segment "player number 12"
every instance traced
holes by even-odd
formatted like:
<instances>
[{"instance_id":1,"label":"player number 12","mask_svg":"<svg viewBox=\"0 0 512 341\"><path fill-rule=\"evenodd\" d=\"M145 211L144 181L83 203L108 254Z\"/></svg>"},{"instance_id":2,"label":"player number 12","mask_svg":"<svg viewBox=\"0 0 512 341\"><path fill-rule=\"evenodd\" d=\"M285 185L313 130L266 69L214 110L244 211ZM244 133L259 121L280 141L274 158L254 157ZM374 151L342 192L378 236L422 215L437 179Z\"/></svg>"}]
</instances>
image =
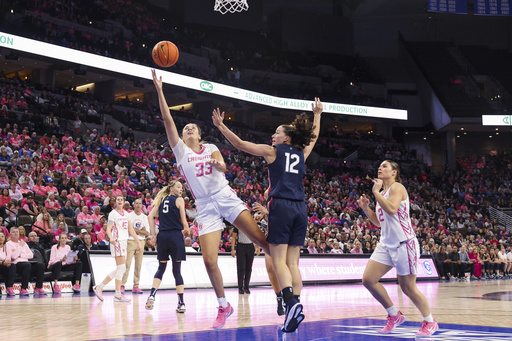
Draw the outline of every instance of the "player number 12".
<instances>
[{"instance_id":1,"label":"player number 12","mask_svg":"<svg viewBox=\"0 0 512 341\"><path fill-rule=\"evenodd\" d=\"M286 172L291 173L297 174L299 173L298 169L295 169L295 166L299 163L300 159L298 155L296 154L291 154L286 152L285 154L286 158L286 162L285 169ZM292 161L291 165L290 163L290 158Z\"/></svg>"}]
</instances>

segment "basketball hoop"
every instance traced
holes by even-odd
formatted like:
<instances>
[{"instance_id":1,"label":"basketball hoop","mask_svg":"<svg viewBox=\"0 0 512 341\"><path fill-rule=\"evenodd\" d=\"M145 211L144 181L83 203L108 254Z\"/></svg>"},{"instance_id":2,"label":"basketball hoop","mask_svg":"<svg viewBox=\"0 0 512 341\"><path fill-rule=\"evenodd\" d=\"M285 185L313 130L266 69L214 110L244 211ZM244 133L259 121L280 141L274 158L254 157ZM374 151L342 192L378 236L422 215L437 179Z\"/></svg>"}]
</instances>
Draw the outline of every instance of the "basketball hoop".
<instances>
[{"instance_id":1,"label":"basketball hoop","mask_svg":"<svg viewBox=\"0 0 512 341\"><path fill-rule=\"evenodd\" d=\"M218 11L222 14L226 14L228 12L233 13L238 12L247 11L249 6L248 5L247 0L215 0L215 2L214 11Z\"/></svg>"}]
</instances>

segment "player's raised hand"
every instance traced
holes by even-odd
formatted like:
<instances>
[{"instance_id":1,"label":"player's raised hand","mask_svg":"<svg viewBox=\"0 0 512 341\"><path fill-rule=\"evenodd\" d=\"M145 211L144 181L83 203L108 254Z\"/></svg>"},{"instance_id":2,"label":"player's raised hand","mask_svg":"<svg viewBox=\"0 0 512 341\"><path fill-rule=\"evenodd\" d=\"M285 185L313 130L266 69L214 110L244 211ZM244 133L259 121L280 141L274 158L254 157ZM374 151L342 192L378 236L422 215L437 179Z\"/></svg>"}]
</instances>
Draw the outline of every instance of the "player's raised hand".
<instances>
[{"instance_id":1,"label":"player's raised hand","mask_svg":"<svg viewBox=\"0 0 512 341\"><path fill-rule=\"evenodd\" d=\"M372 192L380 192L383 186L383 180L377 178L372 180L374 184L372 190Z\"/></svg>"},{"instance_id":2,"label":"player's raised hand","mask_svg":"<svg viewBox=\"0 0 512 341\"><path fill-rule=\"evenodd\" d=\"M162 90L162 77L157 77L155 69L151 69L153 80L155 86L158 92Z\"/></svg>"},{"instance_id":3,"label":"player's raised hand","mask_svg":"<svg viewBox=\"0 0 512 341\"><path fill-rule=\"evenodd\" d=\"M212 117L213 124L217 127L218 127L223 123L224 117L224 112L221 113L219 108L213 110Z\"/></svg>"},{"instance_id":4,"label":"player's raised hand","mask_svg":"<svg viewBox=\"0 0 512 341\"><path fill-rule=\"evenodd\" d=\"M365 210L369 206L369 202L370 202L368 197L364 194L363 193L359 199L357 199L357 203L361 209Z\"/></svg>"},{"instance_id":5,"label":"player's raised hand","mask_svg":"<svg viewBox=\"0 0 512 341\"><path fill-rule=\"evenodd\" d=\"M315 103L312 104L312 110L315 115L320 115L323 111L323 105L319 98L317 97L315 97Z\"/></svg>"}]
</instances>

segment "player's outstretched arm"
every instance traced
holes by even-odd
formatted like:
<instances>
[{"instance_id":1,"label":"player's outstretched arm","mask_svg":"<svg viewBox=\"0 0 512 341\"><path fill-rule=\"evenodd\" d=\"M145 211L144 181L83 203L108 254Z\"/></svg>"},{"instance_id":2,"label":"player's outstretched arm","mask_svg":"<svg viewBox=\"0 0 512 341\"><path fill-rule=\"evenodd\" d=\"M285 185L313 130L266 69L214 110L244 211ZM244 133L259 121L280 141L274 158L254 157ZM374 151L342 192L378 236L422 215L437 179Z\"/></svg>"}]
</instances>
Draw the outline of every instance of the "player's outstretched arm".
<instances>
[{"instance_id":1,"label":"player's outstretched arm","mask_svg":"<svg viewBox=\"0 0 512 341\"><path fill-rule=\"evenodd\" d=\"M160 109L164 122L169 143L171 148L174 148L178 142L180 138L176 126L172 117L169 110L164 94L163 95L162 77L156 77L156 71L152 68L152 73L153 81L157 91L159 101L159 105Z\"/></svg>"},{"instance_id":2,"label":"player's outstretched arm","mask_svg":"<svg viewBox=\"0 0 512 341\"><path fill-rule=\"evenodd\" d=\"M314 147L319 136L320 129L321 115L322 111L323 113L323 105L319 98L315 96L315 102L312 106L312 110L314 114L314 118L313 125L314 126L313 133L316 137L310 141L309 145L304 148L304 159L306 160L312 151Z\"/></svg>"},{"instance_id":3,"label":"player's outstretched arm","mask_svg":"<svg viewBox=\"0 0 512 341\"><path fill-rule=\"evenodd\" d=\"M245 141L241 139L234 133L223 123L224 117L224 112L220 112L219 108L213 110L212 119L213 123L221 132L232 145L236 148L253 155L258 156L262 156L269 162L274 162L276 155L275 149L271 146L263 144L256 144L251 142Z\"/></svg>"}]
</instances>

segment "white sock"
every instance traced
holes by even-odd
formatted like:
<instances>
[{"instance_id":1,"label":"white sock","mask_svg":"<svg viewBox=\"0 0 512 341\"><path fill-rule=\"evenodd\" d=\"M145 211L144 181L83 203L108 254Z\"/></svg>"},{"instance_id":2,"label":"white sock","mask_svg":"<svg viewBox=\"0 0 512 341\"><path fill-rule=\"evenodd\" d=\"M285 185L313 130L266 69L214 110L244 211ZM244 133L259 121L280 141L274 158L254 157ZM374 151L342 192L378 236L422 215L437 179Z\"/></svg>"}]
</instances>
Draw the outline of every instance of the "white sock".
<instances>
[{"instance_id":1,"label":"white sock","mask_svg":"<svg viewBox=\"0 0 512 341\"><path fill-rule=\"evenodd\" d=\"M120 297L121 295L121 291L119 290L120 291L116 290L115 292L115 296Z\"/></svg>"},{"instance_id":2,"label":"white sock","mask_svg":"<svg viewBox=\"0 0 512 341\"><path fill-rule=\"evenodd\" d=\"M432 314L428 315L430 316L424 317L423 316L423 320L427 322L432 323L434 320Z\"/></svg>"},{"instance_id":3,"label":"white sock","mask_svg":"<svg viewBox=\"0 0 512 341\"><path fill-rule=\"evenodd\" d=\"M98 287L103 290L105 285L105 283L104 285L102 281L99 285L98 283Z\"/></svg>"},{"instance_id":4,"label":"white sock","mask_svg":"<svg viewBox=\"0 0 512 341\"><path fill-rule=\"evenodd\" d=\"M220 297L218 298L217 298L219 305L224 308L228 307L228 303L225 297Z\"/></svg>"},{"instance_id":5,"label":"white sock","mask_svg":"<svg viewBox=\"0 0 512 341\"><path fill-rule=\"evenodd\" d=\"M390 306L392 307L386 308L387 313L391 316L397 316L399 312L399 311L394 305Z\"/></svg>"}]
</instances>

